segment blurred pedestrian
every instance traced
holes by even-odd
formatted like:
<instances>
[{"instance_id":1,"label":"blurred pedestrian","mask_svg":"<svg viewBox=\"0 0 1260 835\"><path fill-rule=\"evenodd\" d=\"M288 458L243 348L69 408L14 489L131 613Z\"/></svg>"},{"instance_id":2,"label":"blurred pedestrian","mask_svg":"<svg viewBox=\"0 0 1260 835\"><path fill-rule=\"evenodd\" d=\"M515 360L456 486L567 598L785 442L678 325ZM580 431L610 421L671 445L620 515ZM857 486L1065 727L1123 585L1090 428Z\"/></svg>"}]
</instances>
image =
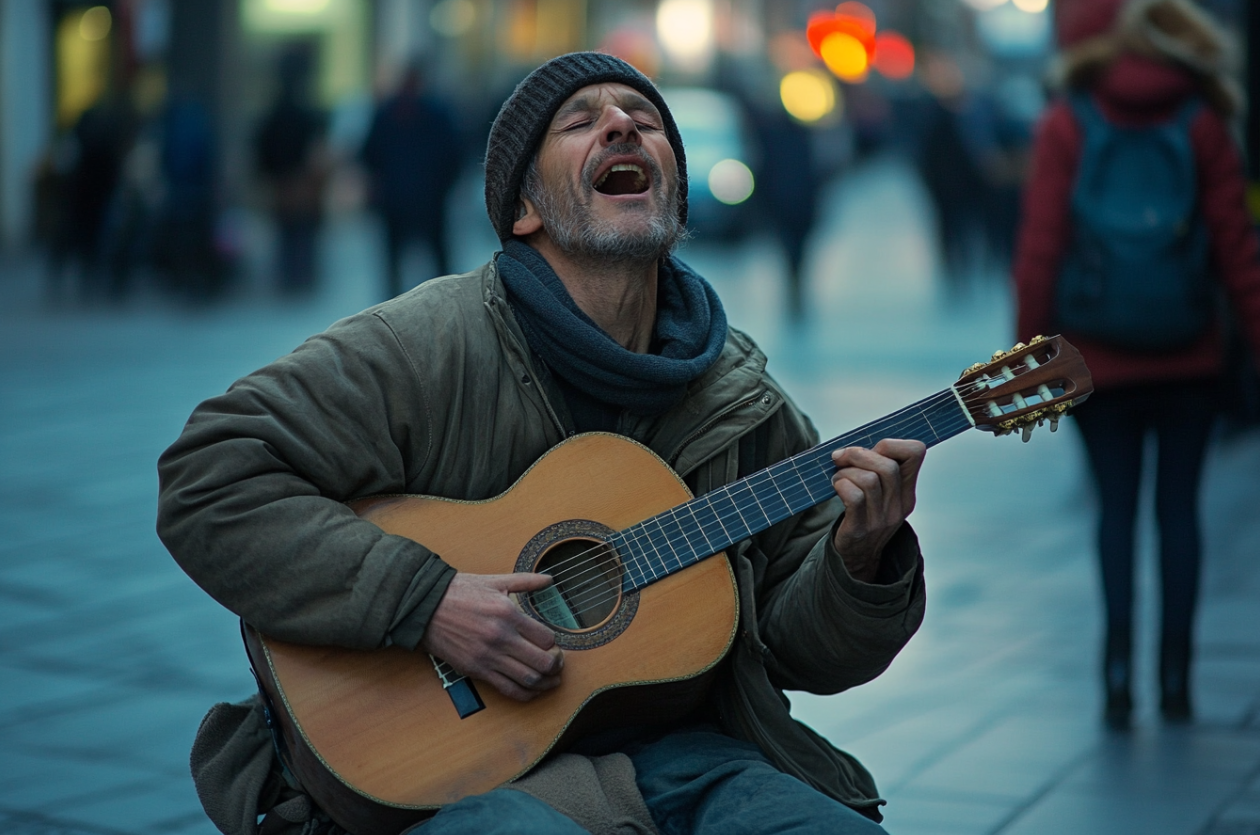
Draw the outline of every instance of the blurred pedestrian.
<instances>
[{"instance_id":1,"label":"blurred pedestrian","mask_svg":"<svg viewBox=\"0 0 1260 835\"><path fill-rule=\"evenodd\" d=\"M986 181L965 122L972 113L972 99L967 90L961 70L953 60L943 55L929 55L925 61L925 83L931 95L926 100L927 113L918 158L919 173L935 210L938 249L942 262L942 276L951 290L958 291L964 286L976 262L976 254L983 245L985 234Z\"/></svg>"},{"instance_id":2,"label":"blurred pedestrian","mask_svg":"<svg viewBox=\"0 0 1260 835\"><path fill-rule=\"evenodd\" d=\"M67 264L77 266L80 298L88 299L104 295L117 296L121 290L110 279L106 256L109 249L108 230L110 216L127 156L135 134L135 118L128 99L120 93L111 93L82 113L75 123L62 152L65 174L63 186L55 192L64 203L59 214L60 228L54 233L49 268L49 290L55 294L60 286Z\"/></svg>"},{"instance_id":3,"label":"blurred pedestrian","mask_svg":"<svg viewBox=\"0 0 1260 835\"><path fill-rule=\"evenodd\" d=\"M215 144L211 120L206 108L197 98L182 94L173 96L162 117L160 161L164 193L154 239L154 260L157 267L166 272L169 289L175 294L195 303L211 300L224 292L226 275L215 246Z\"/></svg>"},{"instance_id":4,"label":"blurred pedestrian","mask_svg":"<svg viewBox=\"0 0 1260 835\"><path fill-rule=\"evenodd\" d=\"M760 148L756 195L764 214L780 243L788 264L787 312L796 321L803 315L805 287L803 266L806 243L815 223L820 183L814 160L813 139L809 128L790 117L781 105L748 107L753 119Z\"/></svg>"},{"instance_id":5,"label":"blurred pedestrian","mask_svg":"<svg viewBox=\"0 0 1260 835\"><path fill-rule=\"evenodd\" d=\"M427 246L435 262L437 276L449 273L450 265L446 236L448 195L458 176L460 160L459 136L452 108L442 97L427 89L419 65L408 66L395 93L378 105L360 156L371 178L371 201L385 224L387 256L386 297L391 298L403 291L401 267L404 250L410 242L418 240Z\"/></svg>"},{"instance_id":6,"label":"blurred pedestrian","mask_svg":"<svg viewBox=\"0 0 1260 835\"><path fill-rule=\"evenodd\" d=\"M310 292L315 286L317 238L323 215L323 198L329 171L329 161L325 141L328 116L309 102L310 54L305 49L294 48L281 55L278 71L279 90L274 103L261 122L255 136L256 167L270 189L271 209L278 240L276 266L278 288L285 293Z\"/></svg>"},{"instance_id":7,"label":"blurred pedestrian","mask_svg":"<svg viewBox=\"0 0 1260 835\"><path fill-rule=\"evenodd\" d=\"M1079 347L1092 371L1097 392L1077 413L1100 504L1097 543L1106 613L1103 671L1106 721L1115 728L1127 726L1132 707L1131 672L1135 519L1146 438L1156 441L1155 512L1158 527L1162 608L1159 672L1160 710L1168 721L1190 720L1192 637L1200 565L1199 482L1214 419L1223 352L1214 296L1223 290L1255 353L1260 351L1260 250L1244 205L1244 172L1228 126L1239 100L1224 70L1225 38L1205 13L1186 0L1063 0L1055 6L1065 94L1046 112L1039 126L1015 269L1019 338L1060 330Z\"/></svg>"}]
</instances>

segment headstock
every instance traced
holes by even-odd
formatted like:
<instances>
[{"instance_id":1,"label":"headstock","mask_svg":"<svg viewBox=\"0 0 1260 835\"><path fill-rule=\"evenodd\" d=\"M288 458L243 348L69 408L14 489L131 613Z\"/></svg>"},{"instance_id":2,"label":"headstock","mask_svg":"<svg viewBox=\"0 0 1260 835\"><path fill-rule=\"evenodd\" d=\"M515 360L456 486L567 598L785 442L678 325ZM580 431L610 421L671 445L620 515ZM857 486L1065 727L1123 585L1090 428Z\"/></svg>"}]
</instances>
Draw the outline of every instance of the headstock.
<instances>
[{"instance_id":1,"label":"headstock","mask_svg":"<svg viewBox=\"0 0 1260 835\"><path fill-rule=\"evenodd\" d=\"M1093 390L1091 375L1079 352L1060 336L1045 337L1036 336L1026 346L1021 342L1008 351L997 351L988 363L977 363L966 369L952 388L976 428L1002 435L1022 428L1024 441L1028 440L1034 427L1049 419L1052 431L1056 431L1058 421L1071 407L1084 401Z\"/></svg>"}]
</instances>

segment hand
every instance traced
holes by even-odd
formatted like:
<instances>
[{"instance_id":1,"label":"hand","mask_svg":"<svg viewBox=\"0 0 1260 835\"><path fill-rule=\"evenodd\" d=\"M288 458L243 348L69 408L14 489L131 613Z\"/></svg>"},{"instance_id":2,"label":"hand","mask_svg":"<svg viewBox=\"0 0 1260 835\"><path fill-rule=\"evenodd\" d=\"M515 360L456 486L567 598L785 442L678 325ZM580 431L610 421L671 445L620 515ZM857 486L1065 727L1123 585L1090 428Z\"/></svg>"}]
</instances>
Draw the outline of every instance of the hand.
<instances>
[{"instance_id":1,"label":"hand","mask_svg":"<svg viewBox=\"0 0 1260 835\"><path fill-rule=\"evenodd\" d=\"M426 628L421 645L427 651L450 664L460 673L488 683L505 696L521 701L528 701L559 685L563 659L562 650L556 646L553 632L545 625L525 615L508 594L538 590L551 584L553 578L543 574L519 573L500 575L483 575L458 572L452 580Z\"/></svg>"},{"instance_id":2,"label":"hand","mask_svg":"<svg viewBox=\"0 0 1260 835\"><path fill-rule=\"evenodd\" d=\"M915 508L917 477L926 454L926 446L918 441L886 439L879 441L871 451L860 447L850 447L833 452L832 457L838 468L832 479L833 487L846 506L846 512L834 538L834 544L851 576L865 582L872 582L878 571L884 547Z\"/></svg>"}]
</instances>

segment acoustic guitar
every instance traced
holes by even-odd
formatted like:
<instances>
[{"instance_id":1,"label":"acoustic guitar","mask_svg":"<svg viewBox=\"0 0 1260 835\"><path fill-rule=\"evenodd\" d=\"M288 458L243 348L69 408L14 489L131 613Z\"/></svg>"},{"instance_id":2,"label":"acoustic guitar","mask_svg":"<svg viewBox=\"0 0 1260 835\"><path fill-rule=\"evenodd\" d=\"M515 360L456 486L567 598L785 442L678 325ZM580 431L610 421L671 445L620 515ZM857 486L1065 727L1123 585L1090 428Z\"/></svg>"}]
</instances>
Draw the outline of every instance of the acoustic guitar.
<instances>
[{"instance_id":1,"label":"acoustic guitar","mask_svg":"<svg viewBox=\"0 0 1260 835\"><path fill-rule=\"evenodd\" d=\"M442 660L396 647L369 651L291 644L245 629L246 643L285 762L321 808L352 834L396 833L448 804L520 777L552 751L608 722L654 721L683 716L700 702L711 674L734 641L739 606L729 561L707 558L795 514L834 497L832 450L849 446L871 447L883 438L919 439L930 446L972 428L1006 435L1057 420L1092 391L1091 377L1077 350L1057 335L1016 346L968 369L955 384L912 405L695 499L678 476L650 450L621 436L597 433L576 436L549 450L503 495L478 503L408 495L378 496L350 503L356 513L387 531L419 541L460 571L487 574L542 572L555 578L549 588L517 597L524 612L550 626L567 655L561 686L525 704L462 677Z\"/></svg>"}]
</instances>

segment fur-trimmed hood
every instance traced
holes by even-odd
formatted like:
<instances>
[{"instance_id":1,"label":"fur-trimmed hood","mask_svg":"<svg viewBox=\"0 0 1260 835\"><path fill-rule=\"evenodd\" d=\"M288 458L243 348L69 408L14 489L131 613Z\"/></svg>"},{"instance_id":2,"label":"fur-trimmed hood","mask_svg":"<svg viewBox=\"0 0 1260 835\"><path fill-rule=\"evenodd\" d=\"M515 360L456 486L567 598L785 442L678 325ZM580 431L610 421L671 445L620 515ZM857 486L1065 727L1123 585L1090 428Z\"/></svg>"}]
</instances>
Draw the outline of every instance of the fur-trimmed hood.
<instances>
[{"instance_id":1,"label":"fur-trimmed hood","mask_svg":"<svg viewBox=\"0 0 1260 835\"><path fill-rule=\"evenodd\" d=\"M1091 88L1103 83L1113 93L1125 94L1130 79L1139 77L1131 70L1135 64L1148 65L1160 75L1167 75L1170 85L1169 94L1183 95L1196 89L1216 111L1227 117L1238 114L1244 100L1232 73L1236 51L1230 38L1207 13L1188 0L1129 0L1120 11L1113 25L1106 31L1073 44L1062 53L1052 74L1053 81L1068 88ZM1150 91L1131 90L1138 97L1148 96ZM1157 72L1158 64L1172 72ZM1182 80L1181 84L1172 83L1174 75ZM1186 90L1171 89L1186 85Z\"/></svg>"}]
</instances>

